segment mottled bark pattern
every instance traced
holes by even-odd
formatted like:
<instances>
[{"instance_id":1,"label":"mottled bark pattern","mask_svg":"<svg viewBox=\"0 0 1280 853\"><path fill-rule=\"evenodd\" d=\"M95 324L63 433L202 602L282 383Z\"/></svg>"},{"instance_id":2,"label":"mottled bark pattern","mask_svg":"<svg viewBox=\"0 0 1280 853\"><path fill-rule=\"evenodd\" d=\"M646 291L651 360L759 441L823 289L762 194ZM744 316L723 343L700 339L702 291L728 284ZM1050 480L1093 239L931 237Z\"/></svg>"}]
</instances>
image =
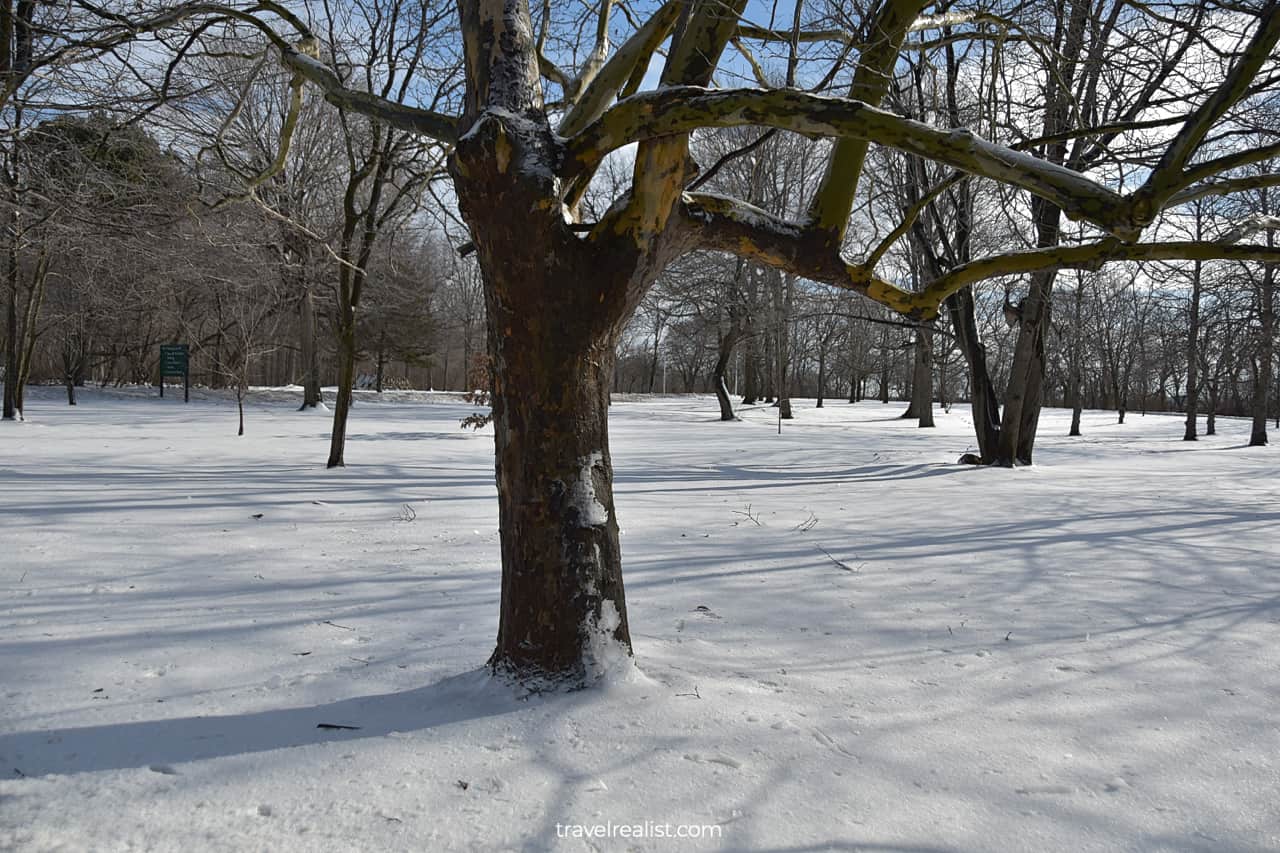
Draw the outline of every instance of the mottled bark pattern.
<instances>
[{"instance_id":1,"label":"mottled bark pattern","mask_svg":"<svg viewBox=\"0 0 1280 853\"><path fill-rule=\"evenodd\" d=\"M499 633L490 666L529 682L582 683L592 675L588 638L619 617L611 635L623 648L630 649L607 432L608 390L618 333L639 296L646 265L624 246L596 245L574 234L565 224L546 163L554 156L555 140L548 126L536 118L483 116L459 144L452 166L464 216L472 229L486 285L489 347L495 374L493 401L503 574Z\"/></svg>"}]
</instances>

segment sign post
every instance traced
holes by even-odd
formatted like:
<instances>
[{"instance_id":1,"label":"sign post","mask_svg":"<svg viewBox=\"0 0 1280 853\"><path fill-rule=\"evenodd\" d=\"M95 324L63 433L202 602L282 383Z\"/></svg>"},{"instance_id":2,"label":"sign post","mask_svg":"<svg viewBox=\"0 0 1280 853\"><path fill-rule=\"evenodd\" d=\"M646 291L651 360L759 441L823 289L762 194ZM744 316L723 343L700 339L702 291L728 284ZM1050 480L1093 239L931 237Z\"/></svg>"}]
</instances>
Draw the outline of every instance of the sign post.
<instances>
[{"instance_id":1,"label":"sign post","mask_svg":"<svg viewBox=\"0 0 1280 853\"><path fill-rule=\"evenodd\" d=\"M189 402L189 391L190 387L189 372L189 346L185 344L169 344L160 346L160 398L164 397L164 380L166 376L176 376L181 375L184 379L184 402Z\"/></svg>"}]
</instances>

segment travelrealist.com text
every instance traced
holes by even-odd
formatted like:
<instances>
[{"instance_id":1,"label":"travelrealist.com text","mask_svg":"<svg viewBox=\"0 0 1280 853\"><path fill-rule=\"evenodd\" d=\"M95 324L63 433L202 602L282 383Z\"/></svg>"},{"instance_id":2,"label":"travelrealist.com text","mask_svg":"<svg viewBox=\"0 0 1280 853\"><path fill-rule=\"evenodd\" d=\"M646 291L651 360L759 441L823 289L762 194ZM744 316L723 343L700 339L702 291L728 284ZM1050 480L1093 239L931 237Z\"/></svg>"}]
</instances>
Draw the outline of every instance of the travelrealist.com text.
<instances>
[{"instance_id":1,"label":"travelrealist.com text","mask_svg":"<svg viewBox=\"0 0 1280 853\"><path fill-rule=\"evenodd\" d=\"M600 839L627 838L717 839L721 837L723 827L719 825L679 824L661 823L650 821L635 823L616 823L609 821L605 823L590 824L556 823L556 837L563 838Z\"/></svg>"}]
</instances>

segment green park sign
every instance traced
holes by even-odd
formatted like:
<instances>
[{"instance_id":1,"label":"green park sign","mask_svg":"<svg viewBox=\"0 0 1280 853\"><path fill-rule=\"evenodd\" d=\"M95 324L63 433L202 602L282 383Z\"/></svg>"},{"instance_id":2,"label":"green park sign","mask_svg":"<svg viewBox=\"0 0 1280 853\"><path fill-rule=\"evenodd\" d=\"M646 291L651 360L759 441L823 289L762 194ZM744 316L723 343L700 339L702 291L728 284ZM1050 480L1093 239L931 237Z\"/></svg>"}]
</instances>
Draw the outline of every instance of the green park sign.
<instances>
[{"instance_id":1,"label":"green park sign","mask_svg":"<svg viewBox=\"0 0 1280 853\"><path fill-rule=\"evenodd\" d=\"M190 387L189 374L189 346L185 344L168 344L160 346L160 398L164 397L164 380L166 376L182 376L184 380L184 402L189 402L189 391Z\"/></svg>"}]
</instances>

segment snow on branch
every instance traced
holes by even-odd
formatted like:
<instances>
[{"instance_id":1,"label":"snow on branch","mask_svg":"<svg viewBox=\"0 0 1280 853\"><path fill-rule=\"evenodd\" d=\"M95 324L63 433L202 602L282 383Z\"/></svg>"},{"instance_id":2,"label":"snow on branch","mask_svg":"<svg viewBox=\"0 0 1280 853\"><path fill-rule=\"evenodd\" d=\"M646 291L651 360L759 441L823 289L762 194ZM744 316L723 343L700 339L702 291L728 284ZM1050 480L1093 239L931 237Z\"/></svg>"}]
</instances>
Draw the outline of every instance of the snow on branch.
<instances>
[{"instance_id":1,"label":"snow on branch","mask_svg":"<svg viewBox=\"0 0 1280 853\"><path fill-rule=\"evenodd\" d=\"M1280 249L1257 245L1229 245L1244 236L1228 234L1220 241L1177 241L1150 243L1125 243L1114 237L1095 242L989 256L956 267L915 291L907 291L874 274L871 263L853 263L825 243L821 230L785 220L739 200L712 194L684 193L680 213L696 247L743 257L811 280L858 292L878 303L913 319L933 319L946 297L973 284L989 279L1063 269L1097 269L1109 262L1224 260L1280 263ZM1280 217L1255 217L1254 229L1280 227Z\"/></svg>"},{"instance_id":2,"label":"snow on branch","mask_svg":"<svg viewBox=\"0 0 1280 853\"><path fill-rule=\"evenodd\" d=\"M1220 238L1220 242L1227 243L1235 243L1256 233L1268 231L1280 231L1280 216L1261 214L1256 214L1246 218L1224 233Z\"/></svg>"},{"instance_id":3,"label":"snow on branch","mask_svg":"<svg viewBox=\"0 0 1280 853\"><path fill-rule=\"evenodd\" d=\"M948 296L972 284L994 278L1054 270L1075 269L1096 270L1108 262L1185 261L1204 261L1223 260L1280 263L1280 249L1257 245L1229 245L1224 242L1198 241L1174 241L1150 243L1125 243L1113 237L1100 241L1072 246L1063 246L991 256L960 265L927 285L918 295L927 304L938 304Z\"/></svg>"},{"instance_id":4,"label":"snow on branch","mask_svg":"<svg viewBox=\"0 0 1280 853\"><path fill-rule=\"evenodd\" d=\"M571 141L563 172L567 178L629 142L691 132L697 128L752 125L775 127L807 135L838 137L871 141L1027 190L1056 204L1072 219L1087 221L1127 239L1135 239L1139 232L1129 220L1124 197L1070 169L985 140L965 129L943 130L854 101L789 90L730 89L716 90L688 86L668 88L622 100Z\"/></svg>"},{"instance_id":5,"label":"snow on branch","mask_svg":"<svg viewBox=\"0 0 1280 853\"><path fill-rule=\"evenodd\" d=\"M1261 189L1280 185L1280 174L1273 173L1255 175L1211 181L1178 192L1169 201L1169 205L1182 204L1208 197L1226 195L1256 189Z\"/></svg>"},{"instance_id":6,"label":"snow on branch","mask_svg":"<svg viewBox=\"0 0 1280 853\"><path fill-rule=\"evenodd\" d=\"M915 318L929 318L936 315L939 300L931 301L876 277L867 266L849 263L829 244L822 230L787 221L743 201L714 194L685 193L681 199L680 214L687 229L692 232L694 245L701 249L718 250L816 281L859 293L904 315Z\"/></svg>"}]
</instances>

